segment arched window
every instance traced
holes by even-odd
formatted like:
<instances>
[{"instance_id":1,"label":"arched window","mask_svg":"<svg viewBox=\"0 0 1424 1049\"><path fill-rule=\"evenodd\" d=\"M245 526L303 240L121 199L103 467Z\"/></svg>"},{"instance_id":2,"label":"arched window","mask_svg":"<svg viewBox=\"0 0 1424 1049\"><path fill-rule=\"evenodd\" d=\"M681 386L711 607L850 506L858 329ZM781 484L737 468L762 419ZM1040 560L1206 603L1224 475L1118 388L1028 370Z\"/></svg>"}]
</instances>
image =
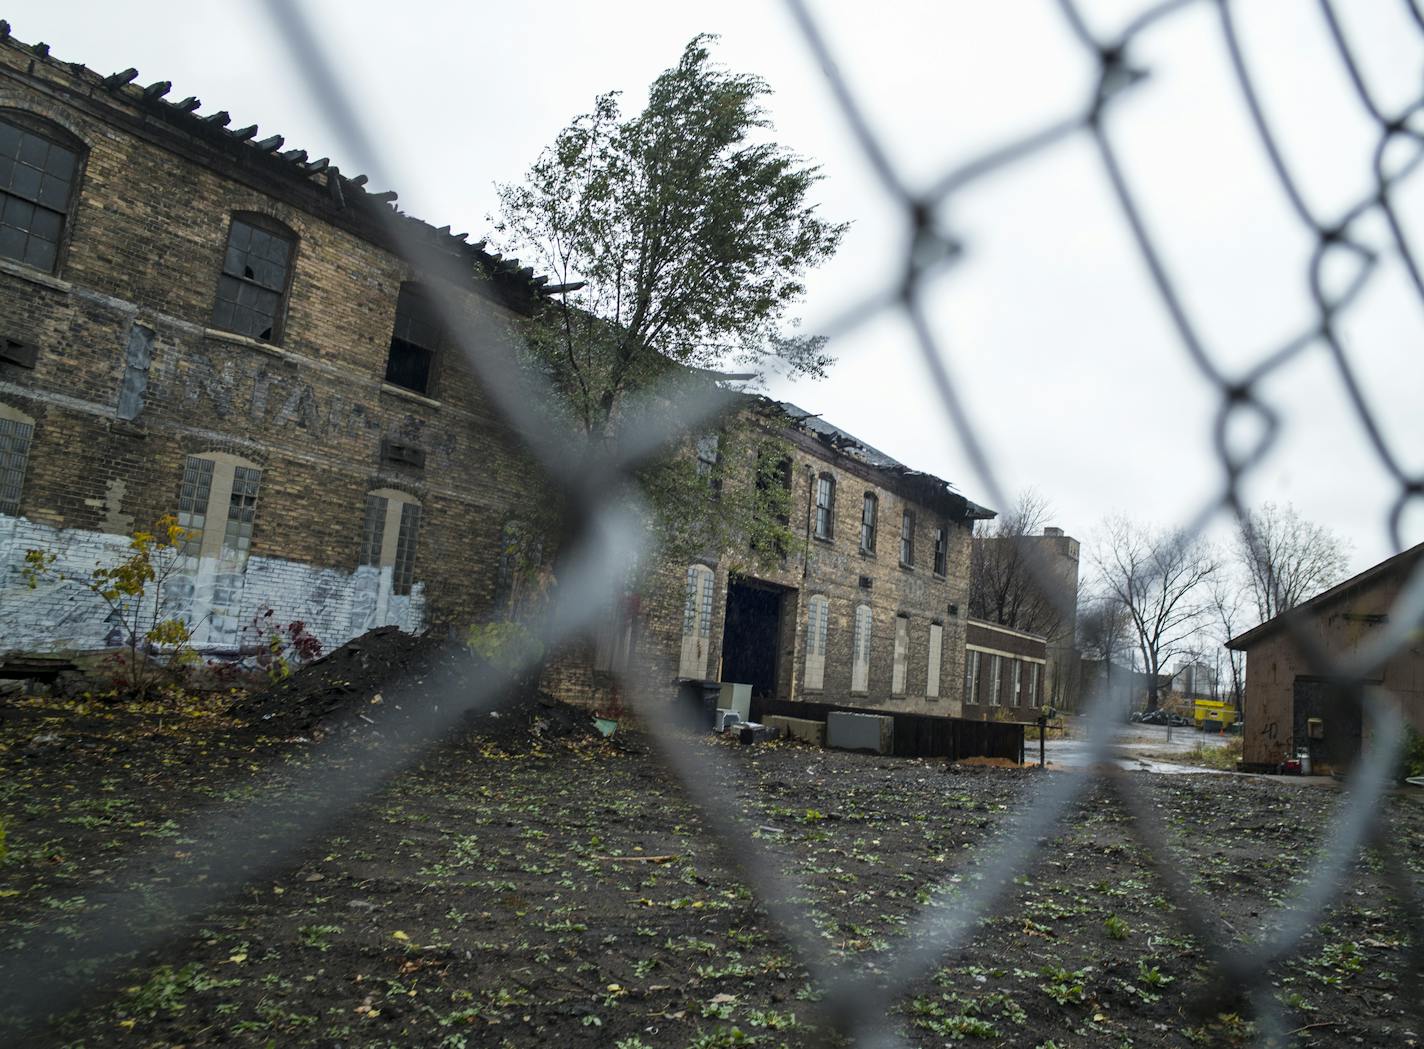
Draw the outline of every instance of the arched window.
<instances>
[{"instance_id":1,"label":"arched window","mask_svg":"<svg viewBox=\"0 0 1424 1049\"><path fill-rule=\"evenodd\" d=\"M413 586L414 564L422 504L411 495L392 489L378 489L367 493L360 564L392 570L392 593L400 595L409 594Z\"/></svg>"},{"instance_id":2,"label":"arched window","mask_svg":"<svg viewBox=\"0 0 1424 1049\"><path fill-rule=\"evenodd\" d=\"M878 498L874 493L866 492L863 499L863 505L860 548L863 553L875 553L878 504Z\"/></svg>"},{"instance_id":3,"label":"arched window","mask_svg":"<svg viewBox=\"0 0 1424 1049\"><path fill-rule=\"evenodd\" d=\"M33 432L34 418L0 402L0 513L15 516L19 515L23 481Z\"/></svg>"},{"instance_id":4,"label":"arched window","mask_svg":"<svg viewBox=\"0 0 1424 1049\"><path fill-rule=\"evenodd\" d=\"M72 212L84 149L82 143L70 133L34 115L9 109L0 111L0 255L47 272L57 271L61 246Z\"/></svg>"},{"instance_id":5,"label":"arched window","mask_svg":"<svg viewBox=\"0 0 1424 1049\"><path fill-rule=\"evenodd\" d=\"M817 538L828 540L833 539L835 478L829 473L821 473L816 480L815 515L815 528L814 533Z\"/></svg>"},{"instance_id":6,"label":"arched window","mask_svg":"<svg viewBox=\"0 0 1424 1049\"><path fill-rule=\"evenodd\" d=\"M443 343L443 327L429 292L420 284L409 282L402 284L399 293L385 376L386 382L422 394L430 394L436 355Z\"/></svg>"},{"instance_id":7,"label":"arched window","mask_svg":"<svg viewBox=\"0 0 1424 1049\"><path fill-rule=\"evenodd\" d=\"M189 557L214 558L228 562L245 563L250 550L255 520L255 506L262 470L257 464L227 453L214 452L186 456L179 498L178 523L190 533L182 551Z\"/></svg>"},{"instance_id":8,"label":"arched window","mask_svg":"<svg viewBox=\"0 0 1424 1049\"><path fill-rule=\"evenodd\" d=\"M269 216L239 211L232 216L214 308L213 327L269 342L280 341L296 239L294 232Z\"/></svg>"},{"instance_id":9,"label":"arched window","mask_svg":"<svg viewBox=\"0 0 1424 1049\"><path fill-rule=\"evenodd\" d=\"M869 605L862 604L856 607L854 619L852 645L852 671L851 692L865 694L868 690L868 685L872 624L872 613Z\"/></svg>"},{"instance_id":10,"label":"arched window","mask_svg":"<svg viewBox=\"0 0 1424 1049\"><path fill-rule=\"evenodd\" d=\"M714 586L714 573L707 565L693 564L687 569L681 653L679 672L680 677L692 679L705 679L710 641Z\"/></svg>"},{"instance_id":11,"label":"arched window","mask_svg":"<svg viewBox=\"0 0 1424 1049\"><path fill-rule=\"evenodd\" d=\"M815 594L810 597L808 603L804 687L809 690L819 690L823 688L826 650L828 631L828 599L825 595Z\"/></svg>"}]
</instances>

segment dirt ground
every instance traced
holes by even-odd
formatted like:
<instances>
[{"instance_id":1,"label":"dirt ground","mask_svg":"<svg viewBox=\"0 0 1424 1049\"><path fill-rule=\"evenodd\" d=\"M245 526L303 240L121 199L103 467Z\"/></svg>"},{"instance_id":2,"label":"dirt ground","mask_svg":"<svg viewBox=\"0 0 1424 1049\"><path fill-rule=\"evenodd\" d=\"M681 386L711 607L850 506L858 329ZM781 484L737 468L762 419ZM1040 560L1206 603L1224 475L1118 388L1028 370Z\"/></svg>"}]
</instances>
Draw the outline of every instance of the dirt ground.
<instances>
[{"instance_id":1,"label":"dirt ground","mask_svg":"<svg viewBox=\"0 0 1424 1049\"><path fill-rule=\"evenodd\" d=\"M751 893L724 869L700 819L640 739L569 732L532 736L538 709L458 733L247 884L232 888L151 951L85 977L88 993L40 1027L15 1027L32 979L62 963L55 944L89 943L87 921L110 916L152 929L167 887L222 881L203 856L209 833L267 848L266 830L225 814L252 802L274 771L300 779L329 745L263 735L207 708L122 710L90 702L29 699L0 704L0 804L8 855L0 865L0 965L7 968L0 1045L123 1046L716 1046L826 1044L818 1024L820 989L770 928ZM1037 865L1014 881L1002 909L922 980L903 988L888 1022L918 1046L1169 1046L1249 1044L1255 1019L1243 1005L1196 1012L1209 959L1183 928L1115 803L1099 787L1075 805L1062 832L1039 843ZM705 786L720 806L742 810L804 891L820 941L862 972L881 970L941 878L967 888L1008 822L1041 783L1052 789L1086 773L976 767L818 751L786 743L744 748L704 739L720 779ZM1329 828L1339 793L1251 777L1127 774L1131 789L1166 816L1182 872L1215 902L1225 929L1242 940L1258 934ZM1418 976L1406 971L1404 919L1383 890L1377 862L1367 856L1349 870L1350 888L1298 956L1270 976L1293 1046L1416 1045L1420 1034ZM1408 854L1415 891L1424 872L1424 804L1402 793L1388 801L1393 833ZM297 812L316 798L298 790L280 799ZM361 772L360 748L343 760Z\"/></svg>"}]
</instances>

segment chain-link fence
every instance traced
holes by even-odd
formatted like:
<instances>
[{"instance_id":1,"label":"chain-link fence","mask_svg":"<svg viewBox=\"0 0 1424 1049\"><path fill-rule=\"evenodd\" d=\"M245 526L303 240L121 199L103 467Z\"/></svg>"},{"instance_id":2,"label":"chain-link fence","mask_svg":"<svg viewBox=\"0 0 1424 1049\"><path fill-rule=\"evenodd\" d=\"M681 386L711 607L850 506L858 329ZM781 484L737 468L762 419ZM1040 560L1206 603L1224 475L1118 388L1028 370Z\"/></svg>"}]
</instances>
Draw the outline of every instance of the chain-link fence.
<instances>
[{"instance_id":1,"label":"chain-link fence","mask_svg":"<svg viewBox=\"0 0 1424 1049\"><path fill-rule=\"evenodd\" d=\"M1031 131L989 152L963 158L927 186L912 186L896 168L854 92L840 74L821 24L830 14L800 0L787 0L805 44L825 72L827 97L847 123L886 196L906 215L915 232L899 272L831 326L841 332L879 315L897 313L908 321L942 407L972 461L989 504L1009 505L991 449L969 417L955 371L966 368L927 314L927 280L947 268L974 264L945 223L946 206L969 187L1032 161L1068 139L1088 140L1186 357L1216 392L1215 454L1224 480L1186 531L1198 534L1223 513L1246 521L1242 485L1276 443L1280 411L1260 394L1264 383L1323 346L1376 457L1398 489L1388 523L1398 547L1404 513L1424 492L1424 478L1412 475L1375 419L1344 343L1341 318L1360 308L1379 256L1356 231L1365 220L1380 219L1423 304L1424 282L1396 197L1424 160L1424 93L1396 112L1381 109L1331 0L1316 5L1361 109L1376 129L1372 184L1353 205L1328 216L1311 210L1263 110L1253 69L1239 42L1236 6L1224 0L1173 0L1144 7L1110 38L1097 37L1074 0L1060 0L1058 10L1098 73L1075 116ZM632 679L621 684L656 740L657 752L714 833L724 859L751 888L770 921L820 987L826 1029L861 1045L902 1044L892 1010L904 987L928 973L998 908L1076 803L1102 779L1124 812L1141 854L1169 889L1185 930L1202 945L1215 974L1195 1003L1207 1014L1248 999L1263 1043L1277 1043L1285 1032L1269 979L1273 967L1296 952L1338 894L1342 879L1367 846L1379 850L1386 879L1411 935L1411 972L1424 974L1424 922L1415 885L1386 822L1385 793L1391 783L1404 726L1396 702L1358 683L1410 640L1424 616L1424 573L1420 569L1372 640L1348 658L1324 651L1302 627L1294 629L1318 676L1347 685L1363 707L1371 742L1341 795L1325 848L1257 942L1245 943L1225 929L1178 863L1160 812L1110 769L1042 784L978 860L979 877L966 887L940 886L877 972L835 960L807 917L802 892L735 807L707 795L716 753L691 743L672 721L663 684ZM1183 11L1213 9L1241 99L1283 197L1314 245L1307 272L1311 323L1240 371L1227 368L1203 336L1163 261L1163 249L1147 226L1113 126L1120 99L1152 87L1135 55L1141 38L1170 28ZM36 1014L82 1001L109 957L151 947L174 928L173 916L197 916L236 886L282 865L299 847L434 744L468 711L497 705L509 681L487 677L446 681L448 700L392 732L377 750L334 740L308 769L270 772L251 803L208 814L191 835L206 878L153 879L161 855L138 855L114 883L143 887L80 922L81 935L31 945L32 957L60 960L12 974L8 992ZM583 525L552 604L536 627L545 645L557 645L587 629L622 586L643 539L628 501L630 471L651 452L683 440L732 402L705 394L649 421L628 420L619 452L591 477L535 415L509 360L478 352L482 333L450 325L481 385L520 434ZM353 155L379 158L378 137L352 104L315 20L297 5L271 0L266 9L342 145ZM1087 701L1092 754L1103 759L1110 750L1114 714L1106 694ZM385 232L416 269L430 249L391 211ZM1261 441L1243 454L1227 437L1243 415L1261 424ZM1356 262L1353 278L1341 290L1328 287L1323 270L1341 254ZM1424 15L1412 0L1400 0L1423 37ZM145 926L133 916L149 909L169 917ZM373 170L376 183L393 184L386 171Z\"/></svg>"}]
</instances>

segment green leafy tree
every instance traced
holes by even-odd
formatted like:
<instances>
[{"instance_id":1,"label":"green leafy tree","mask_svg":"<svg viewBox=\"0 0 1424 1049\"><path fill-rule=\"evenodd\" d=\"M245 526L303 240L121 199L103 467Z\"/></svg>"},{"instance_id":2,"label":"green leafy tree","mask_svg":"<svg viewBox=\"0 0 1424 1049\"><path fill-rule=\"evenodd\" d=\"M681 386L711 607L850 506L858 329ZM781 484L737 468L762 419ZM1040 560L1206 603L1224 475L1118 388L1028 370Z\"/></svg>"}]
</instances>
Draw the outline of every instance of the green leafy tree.
<instances>
[{"instance_id":1,"label":"green leafy tree","mask_svg":"<svg viewBox=\"0 0 1424 1049\"><path fill-rule=\"evenodd\" d=\"M590 457L615 444L626 419L680 411L669 387L685 394L718 382L714 369L740 365L751 378L775 369L806 375L822 375L830 362L821 337L793 334L790 313L804 293L803 275L834 253L846 227L819 218L809 197L820 173L774 141L762 102L770 87L758 76L728 71L711 60L709 35L693 38L676 64L653 81L646 109L631 118L621 112L617 93L600 96L591 112L576 118L535 161L523 182L499 187L501 212L494 224L502 246L578 293L551 297L529 327L526 364L557 392L558 423L585 436ZM762 448L775 429L741 411L689 438L684 454L664 457L642 470L638 481L668 544L716 547L735 531L761 554L783 552L788 538L753 533L786 531L786 500L760 477L777 459ZM717 465L698 464L692 445L719 428Z\"/></svg>"},{"instance_id":2,"label":"green leafy tree","mask_svg":"<svg viewBox=\"0 0 1424 1049\"><path fill-rule=\"evenodd\" d=\"M165 582L181 568L180 551L192 533L180 526L175 516L165 515L156 522L152 531L140 530L131 533L128 556L113 564L96 566L87 579L69 576L56 567L57 555L50 550L27 549L22 574L31 590L46 580L76 584L99 597L109 608L123 635L117 682L139 700L147 697L163 676L196 660L191 644L191 629L183 619L170 615L165 603ZM167 667L150 659L150 652L166 652Z\"/></svg>"}]
</instances>

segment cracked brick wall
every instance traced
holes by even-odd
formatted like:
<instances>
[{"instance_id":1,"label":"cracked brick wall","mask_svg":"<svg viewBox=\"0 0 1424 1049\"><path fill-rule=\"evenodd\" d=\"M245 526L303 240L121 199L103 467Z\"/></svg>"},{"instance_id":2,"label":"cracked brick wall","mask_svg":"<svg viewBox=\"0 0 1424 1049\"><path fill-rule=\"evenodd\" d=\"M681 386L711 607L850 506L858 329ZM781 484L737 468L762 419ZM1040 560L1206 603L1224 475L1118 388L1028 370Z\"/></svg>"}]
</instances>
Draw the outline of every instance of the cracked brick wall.
<instances>
[{"instance_id":1,"label":"cracked brick wall","mask_svg":"<svg viewBox=\"0 0 1424 1049\"><path fill-rule=\"evenodd\" d=\"M383 382L399 290L404 280L443 281L486 351L502 354L517 313L462 269L463 286L448 283L448 273L416 273L375 235L370 217L334 204L317 183L286 177L150 118L129 96L103 93L67 67L8 39L0 44L0 107L62 127L86 146L59 265L50 273L0 259L0 335L38 348L32 365L0 361L0 403L35 420L17 516L0 517L0 648L51 648L102 642L112 625L71 587L36 594L19 576L26 548L52 549L76 573L122 554L125 533L177 510L185 456L209 453L236 455L262 468L249 555L235 582L221 579L231 620L272 607L280 620L305 619L330 646L381 620L412 628L433 623L465 624L490 612L501 528L525 510L539 476L454 350L439 357L428 397ZM212 329L214 299L231 217L240 210L270 216L296 233L296 250L279 346ZM366 492L394 488L419 500L422 508L411 593L395 594L376 568L359 566ZM383 465L382 441L422 450L424 464ZM211 644L227 643L229 631L207 627ZM191 587L201 596L202 571L194 570Z\"/></svg>"}]
</instances>

